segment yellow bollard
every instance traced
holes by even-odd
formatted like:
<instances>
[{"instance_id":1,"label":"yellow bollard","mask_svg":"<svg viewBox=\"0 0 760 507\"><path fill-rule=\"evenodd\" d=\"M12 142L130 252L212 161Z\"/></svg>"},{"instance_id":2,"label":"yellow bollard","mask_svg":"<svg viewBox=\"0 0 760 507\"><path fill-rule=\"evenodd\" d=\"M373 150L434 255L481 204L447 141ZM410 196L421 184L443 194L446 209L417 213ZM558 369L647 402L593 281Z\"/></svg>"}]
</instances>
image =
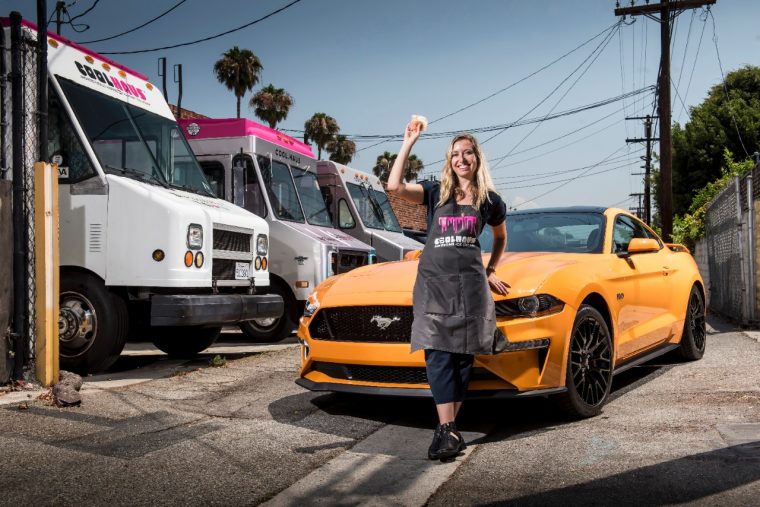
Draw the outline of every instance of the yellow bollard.
<instances>
[{"instance_id":1,"label":"yellow bollard","mask_svg":"<svg viewBox=\"0 0 760 507\"><path fill-rule=\"evenodd\" d=\"M35 180L35 200L34 204L35 220L35 263L36 297L35 306L37 334L35 344L35 362L37 379L45 386L51 386L59 380L59 345L58 328L59 306L59 221L58 194L58 166L37 161L34 166Z\"/></svg>"}]
</instances>

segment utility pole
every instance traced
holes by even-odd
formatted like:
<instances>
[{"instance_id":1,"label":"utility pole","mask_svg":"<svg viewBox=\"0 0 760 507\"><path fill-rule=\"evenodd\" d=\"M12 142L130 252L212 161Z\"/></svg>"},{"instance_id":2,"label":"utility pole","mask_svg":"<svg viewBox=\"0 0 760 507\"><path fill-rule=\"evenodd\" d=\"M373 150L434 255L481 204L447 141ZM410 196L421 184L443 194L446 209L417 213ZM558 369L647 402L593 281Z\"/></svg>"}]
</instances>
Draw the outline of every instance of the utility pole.
<instances>
[{"instance_id":1,"label":"utility pole","mask_svg":"<svg viewBox=\"0 0 760 507\"><path fill-rule=\"evenodd\" d=\"M632 119L644 120L645 130L645 138L640 138L626 139L626 143L631 143L646 142L646 155L641 158L646 164L640 167L645 169L645 173L634 173L634 175L644 175L644 207L643 220L649 225L651 225L651 155L652 143L659 140L659 138L652 138L652 117L648 115L644 117L626 117L626 120L634 120Z\"/></svg>"},{"instance_id":2,"label":"utility pole","mask_svg":"<svg viewBox=\"0 0 760 507\"><path fill-rule=\"evenodd\" d=\"M659 4L631 5L630 7L616 8L614 12L616 16L635 15L644 15L660 23L661 56L660 69L660 79L658 85L659 99L658 99L660 123L660 188L661 192L660 215L663 236L666 241L671 241L673 212L672 177L671 103L670 88L671 84L670 71L670 20L671 12L678 12L714 4L717 0L662 0ZM657 12L661 13L659 19L652 14Z\"/></svg>"}]
</instances>

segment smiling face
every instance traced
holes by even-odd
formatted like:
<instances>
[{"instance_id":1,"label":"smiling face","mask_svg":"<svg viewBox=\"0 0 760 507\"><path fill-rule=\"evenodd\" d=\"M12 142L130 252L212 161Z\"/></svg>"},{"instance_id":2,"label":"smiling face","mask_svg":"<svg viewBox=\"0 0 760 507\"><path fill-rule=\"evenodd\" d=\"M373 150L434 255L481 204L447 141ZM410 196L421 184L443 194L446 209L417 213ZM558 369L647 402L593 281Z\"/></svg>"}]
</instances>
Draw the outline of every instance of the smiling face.
<instances>
[{"instance_id":1,"label":"smiling face","mask_svg":"<svg viewBox=\"0 0 760 507\"><path fill-rule=\"evenodd\" d=\"M451 153L451 165L458 178L473 181L478 168L478 163L476 153L472 142L467 139L460 139L454 143Z\"/></svg>"}]
</instances>

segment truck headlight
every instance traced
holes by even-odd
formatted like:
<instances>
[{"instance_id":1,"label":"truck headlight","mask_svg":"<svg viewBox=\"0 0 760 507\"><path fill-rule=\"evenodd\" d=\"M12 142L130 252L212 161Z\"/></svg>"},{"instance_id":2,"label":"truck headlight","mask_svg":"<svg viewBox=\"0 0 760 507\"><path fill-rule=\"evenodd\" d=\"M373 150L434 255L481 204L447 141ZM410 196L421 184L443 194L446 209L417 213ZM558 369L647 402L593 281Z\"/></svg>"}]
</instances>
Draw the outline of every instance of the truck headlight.
<instances>
[{"instance_id":1,"label":"truck headlight","mask_svg":"<svg viewBox=\"0 0 760 507\"><path fill-rule=\"evenodd\" d=\"M203 244L203 229L201 225L197 224L191 224L188 226L187 239L187 248L194 250L198 250L202 248Z\"/></svg>"},{"instance_id":2,"label":"truck headlight","mask_svg":"<svg viewBox=\"0 0 760 507\"><path fill-rule=\"evenodd\" d=\"M262 256L267 255L268 251L268 238L266 234L262 234L257 236L257 241L256 248L257 254Z\"/></svg>"}]
</instances>

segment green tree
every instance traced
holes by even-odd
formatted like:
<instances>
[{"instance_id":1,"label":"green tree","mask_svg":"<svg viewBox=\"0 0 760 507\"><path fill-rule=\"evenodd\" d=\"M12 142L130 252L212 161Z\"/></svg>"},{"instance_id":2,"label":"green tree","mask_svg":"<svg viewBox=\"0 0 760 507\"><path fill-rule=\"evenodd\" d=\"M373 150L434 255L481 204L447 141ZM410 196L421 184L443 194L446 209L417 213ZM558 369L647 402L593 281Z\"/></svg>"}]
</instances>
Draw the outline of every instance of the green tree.
<instances>
[{"instance_id":1,"label":"green tree","mask_svg":"<svg viewBox=\"0 0 760 507\"><path fill-rule=\"evenodd\" d=\"M343 135L337 135L325 144L325 150L331 154L329 158L332 161L346 165L350 163L356 152L356 145L353 141L349 140Z\"/></svg>"},{"instance_id":2,"label":"green tree","mask_svg":"<svg viewBox=\"0 0 760 507\"><path fill-rule=\"evenodd\" d=\"M218 61L214 64L214 72L219 82L225 85L225 87L233 92L237 101L236 106L237 118L240 118L240 110L241 98L257 84L259 80L260 73L263 68L259 59L252 51L235 46L226 51Z\"/></svg>"},{"instance_id":3,"label":"green tree","mask_svg":"<svg viewBox=\"0 0 760 507\"><path fill-rule=\"evenodd\" d=\"M271 83L256 93L249 101L249 106L253 111L256 117L267 123L270 127L274 129L277 123L286 119L291 108L294 104L294 98L282 88L275 88Z\"/></svg>"},{"instance_id":4,"label":"green tree","mask_svg":"<svg viewBox=\"0 0 760 507\"><path fill-rule=\"evenodd\" d=\"M321 159L321 152L329 141L333 140L340 130L336 120L327 114L319 112L314 114L310 119L305 122L304 127L304 142L308 144L313 141L318 146L318 159Z\"/></svg>"},{"instance_id":5,"label":"green tree","mask_svg":"<svg viewBox=\"0 0 760 507\"><path fill-rule=\"evenodd\" d=\"M375 166L372 168L373 172L381 181L386 182L394 162L398 154L392 154L387 151L377 157ZM412 153L407 160L404 166L404 179L408 182L415 180L420 172L424 169L424 162Z\"/></svg>"},{"instance_id":6,"label":"green tree","mask_svg":"<svg viewBox=\"0 0 760 507\"><path fill-rule=\"evenodd\" d=\"M673 186L674 214L682 215L688 211L695 192L721 177L721 168L725 167L724 150L728 149L733 155L733 161L744 160L747 154L760 150L760 67L746 66L725 75L725 89L723 83L713 86L704 101L698 106L691 108L691 119L682 127L676 123L672 130L673 148Z\"/></svg>"}]
</instances>

